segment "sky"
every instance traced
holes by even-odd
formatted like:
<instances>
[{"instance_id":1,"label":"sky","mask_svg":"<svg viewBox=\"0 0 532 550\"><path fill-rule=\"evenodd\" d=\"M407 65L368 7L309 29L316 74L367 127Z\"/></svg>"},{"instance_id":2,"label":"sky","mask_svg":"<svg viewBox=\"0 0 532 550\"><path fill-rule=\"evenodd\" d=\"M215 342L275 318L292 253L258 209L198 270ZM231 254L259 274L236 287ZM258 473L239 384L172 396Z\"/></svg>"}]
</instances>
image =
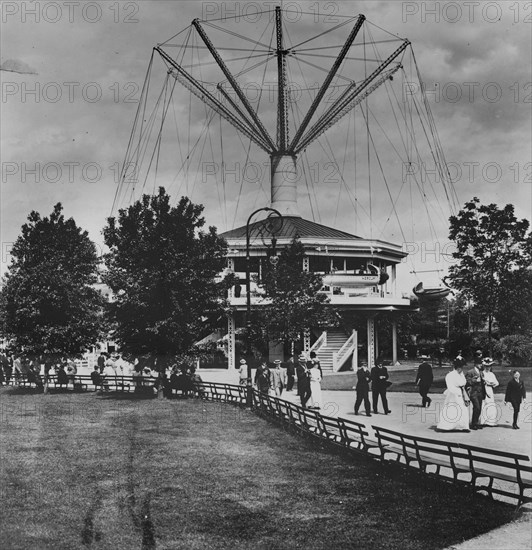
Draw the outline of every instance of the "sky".
<instances>
[{"instance_id":1,"label":"sky","mask_svg":"<svg viewBox=\"0 0 532 550\"><path fill-rule=\"evenodd\" d=\"M275 2L143 1L32 2L4 1L1 5L1 210L2 274L10 261L9 250L32 209L48 216L56 202L62 202L65 214L87 230L100 251L104 251L102 229L109 215L135 198L163 184L175 200L185 194L205 205L205 221L222 232L244 224L251 210L268 204L268 155L239 137L227 123L211 117L204 105L177 84L157 163L158 173L122 195L112 211L119 179L153 47L168 40L196 19L217 19L220 26L236 14L240 16L232 29L257 40L270 15L256 13L273 9ZM342 17L363 14L372 24L373 39L393 35L410 40L426 89L426 94L452 178L458 207L477 195L482 203L514 204L518 218L532 218L532 4L528 2L413 2L367 0L344 2L281 2L291 18L286 27L294 43L333 28ZM353 111L306 150L307 177L298 182L299 206L303 217L365 237L380 238L394 242L411 252L411 259L399 271L399 281L406 291L421 278L435 285L449 263L448 219L452 206L438 180L422 182L423 192L393 151L414 146L401 141L388 100L393 86L399 98L420 93L411 53L404 61L404 73L369 96L372 129L364 128L363 111ZM156 54L150 80L151 102L160 91L168 70ZM289 79L301 87L322 74L307 63L304 71L290 73ZM264 101L259 109L266 126L275 132L275 101ZM290 105L291 133L307 102L303 98ZM429 148L425 150L414 170L426 162L426 170L434 170ZM313 65L330 66L332 60L314 51ZM339 43L336 31L317 41L323 46ZM264 173L242 176L247 160ZM201 77L210 83L219 81L206 65ZM217 46L224 40L212 27L207 28ZM340 71L348 77L356 74L356 61L351 69L345 66ZM246 76L248 84L258 81L259 70ZM230 44L237 49L244 43L232 34ZM392 46L384 43L378 45L381 56ZM414 128L422 149L422 127ZM142 170L150 159L149 149ZM369 135L374 145L366 146Z\"/></svg>"}]
</instances>

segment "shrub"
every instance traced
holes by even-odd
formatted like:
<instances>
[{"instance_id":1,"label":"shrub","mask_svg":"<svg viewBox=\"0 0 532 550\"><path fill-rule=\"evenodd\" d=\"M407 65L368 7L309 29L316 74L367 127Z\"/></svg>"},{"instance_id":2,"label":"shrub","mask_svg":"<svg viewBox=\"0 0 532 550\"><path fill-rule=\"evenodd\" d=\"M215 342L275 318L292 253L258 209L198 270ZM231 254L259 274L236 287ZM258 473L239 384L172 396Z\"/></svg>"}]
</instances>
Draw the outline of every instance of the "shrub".
<instances>
[{"instance_id":1,"label":"shrub","mask_svg":"<svg viewBox=\"0 0 532 550\"><path fill-rule=\"evenodd\" d=\"M509 362L510 366L516 368L526 366L532 363L532 341L530 337L519 335L509 335L504 337L494 345L494 350L496 354L500 354L503 358Z\"/></svg>"}]
</instances>

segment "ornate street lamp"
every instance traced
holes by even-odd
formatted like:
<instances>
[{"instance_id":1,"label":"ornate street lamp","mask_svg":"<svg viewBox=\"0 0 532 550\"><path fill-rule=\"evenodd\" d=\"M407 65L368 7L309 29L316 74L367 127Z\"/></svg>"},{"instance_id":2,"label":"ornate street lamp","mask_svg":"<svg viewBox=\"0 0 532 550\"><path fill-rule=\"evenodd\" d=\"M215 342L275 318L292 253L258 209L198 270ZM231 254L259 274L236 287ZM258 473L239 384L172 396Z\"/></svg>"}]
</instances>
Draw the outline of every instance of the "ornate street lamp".
<instances>
[{"instance_id":1,"label":"ornate street lamp","mask_svg":"<svg viewBox=\"0 0 532 550\"><path fill-rule=\"evenodd\" d=\"M275 255L276 235L281 231L283 223L283 218L279 211L273 208L268 207L264 207L254 211L248 218L246 226L246 317L247 339L247 346L248 356L250 355L251 347L250 337L251 331L251 302L250 279L250 233L249 229L252 218L258 213L264 211L269 212L268 216L258 224L258 232L264 243L264 239L271 236L272 244L273 258ZM251 366L248 361L247 368L247 406L251 408L252 402L252 383Z\"/></svg>"}]
</instances>

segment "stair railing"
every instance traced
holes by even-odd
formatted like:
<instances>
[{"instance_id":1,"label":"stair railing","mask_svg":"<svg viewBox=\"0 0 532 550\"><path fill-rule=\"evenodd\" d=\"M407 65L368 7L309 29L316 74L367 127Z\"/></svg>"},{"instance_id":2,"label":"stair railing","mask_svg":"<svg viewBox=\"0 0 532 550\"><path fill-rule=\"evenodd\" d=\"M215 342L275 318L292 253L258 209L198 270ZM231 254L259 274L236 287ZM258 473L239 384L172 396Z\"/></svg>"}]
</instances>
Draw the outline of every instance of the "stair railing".
<instances>
[{"instance_id":1,"label":"stair railing","mask_svg":"<svg viewBox=\"0 0 532 550\"><path fill-rule=\"evenodd\" d=\"M343 345L337 352L333 352L333 371L337 372L349 356L355 349L357 345L357 332L353 331L351 335Z\"/></svg>"},{"instance_id":2,"label":"stair railing","mask_svg":"<svg viewBox=\"0 0 532 550\"><path fill-rule=\"evenodd\" d=\"M310 349L309 352L313 351L317 354L321 348L326 346L327 344L327 332L325 329L315 342Z\"/></svg>"}]
</instances>

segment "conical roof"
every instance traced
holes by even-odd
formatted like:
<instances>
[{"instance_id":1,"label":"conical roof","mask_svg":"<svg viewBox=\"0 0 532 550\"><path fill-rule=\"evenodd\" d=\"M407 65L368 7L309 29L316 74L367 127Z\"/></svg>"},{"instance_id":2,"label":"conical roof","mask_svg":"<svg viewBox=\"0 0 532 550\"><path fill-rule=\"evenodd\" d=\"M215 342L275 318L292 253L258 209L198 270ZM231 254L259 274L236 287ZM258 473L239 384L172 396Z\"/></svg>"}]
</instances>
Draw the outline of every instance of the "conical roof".
<instances>
[{"instance_id":1,"label":"conical roof","mask_svg":"<svg viewBox=\"0 0 532 550\"><path fill-rule=\"evenodd\" d=\"M304 239L308 238L350 240L358 239L361 240L361 237L336 229L296 216L284 216L282 219L282 226L279 227L280 223L276 218L272 219L275 235L279 239L291 239L295 238ZM236 239L246 239L246 226L242 226L223 233L220 235L227 240ZM264 233L264 220L250 223L250 239L262 236L269 236Z\"/></svg>"}]
</instances>

